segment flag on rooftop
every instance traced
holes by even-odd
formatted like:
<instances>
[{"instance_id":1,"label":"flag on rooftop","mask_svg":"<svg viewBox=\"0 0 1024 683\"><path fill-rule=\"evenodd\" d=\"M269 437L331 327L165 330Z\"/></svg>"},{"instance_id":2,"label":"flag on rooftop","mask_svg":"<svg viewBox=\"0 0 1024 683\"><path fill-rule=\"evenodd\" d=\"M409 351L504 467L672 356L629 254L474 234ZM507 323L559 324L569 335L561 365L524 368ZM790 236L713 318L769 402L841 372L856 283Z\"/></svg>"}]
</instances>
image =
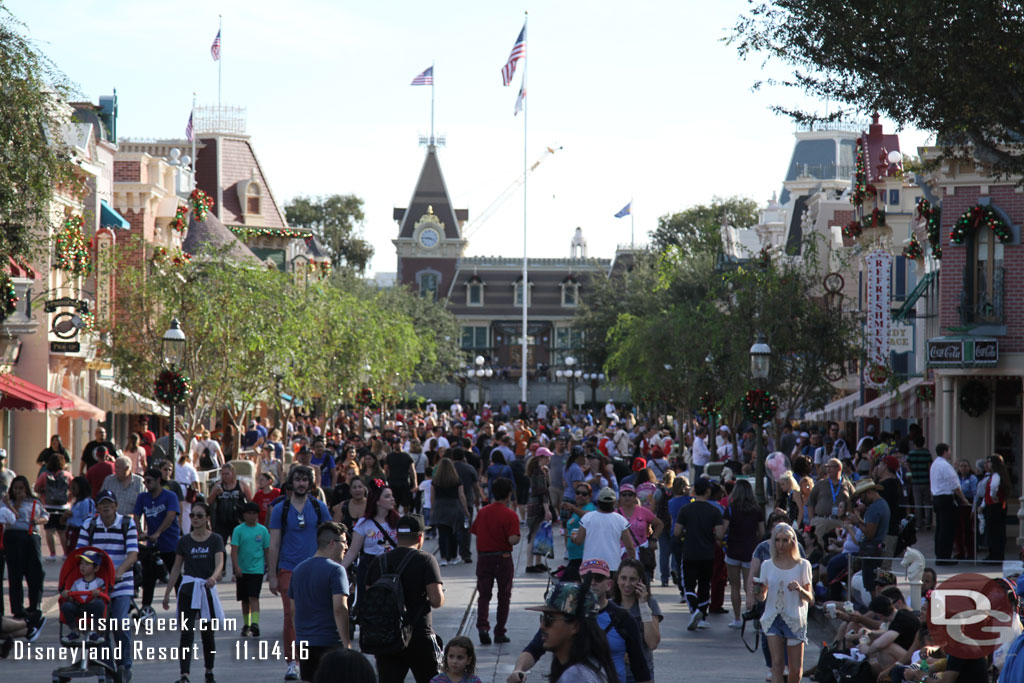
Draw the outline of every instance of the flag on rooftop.
<instances>
[{"instance_id":1,"label":"flag on rooftop","mask_svg":"<svg viewBox=\"0 0 1024 683\"><path fill-rule=\"evenodd\" d=\"M515 106L514 115L517 115L523 108L526 95L525 84L520 89Z\"/></svg>"},{"instance_id":2,"label":"flag on rooftop","mask_svg":"<svg viewBox=\"0 0 1024 683\"><path fill-rule=\"evenodd\" d=\"M433 85L433 66L431 66L415 77L411 83L412 86L425 85Z\"/></svg>"},{"instance_id":3,"label":"flag on rooftop","mask_svg":"<svg viewBox=\"0 0 1024 683\"><path fill-rule=\"evenodd\" d=\"M221 30L219 29L214 41L210 48L212 57L214 61L218 61L220 59L221 43Z\"/></svg>"},{"instance_id":4,"label":"flag on rooftop","mask_svg":"<svg viewBox=\"0 0 1024 683\"><path fill-rule=\"evenodd\" d=\"M526 26L525 23L512 49L508 59L502 70L503 85L507 86L510 85L515 71L516 62L525 56L525 36Z\"/></svg>"},{"instance_id":5,"label":"flag on rooftop","mask_svg":"<svg viewBox=\"0 0 1024 683\"><path fill-rule=\"evenodd\" d=\"M628 204L623 207L620 211L616 213L614 217L621 218L627 216L631 214L631 200Z\"/></svg>"},{"instance_id":6,"label":"flag on rooftop","mask_svg":"<svg viewBox=\"0 0 1024 683\"><path fill-rule=\"evenodd\" d=\"M193 115L191 112L185 130L186 139L190 142L193 140Z\"/></svg>"}]
</instances>

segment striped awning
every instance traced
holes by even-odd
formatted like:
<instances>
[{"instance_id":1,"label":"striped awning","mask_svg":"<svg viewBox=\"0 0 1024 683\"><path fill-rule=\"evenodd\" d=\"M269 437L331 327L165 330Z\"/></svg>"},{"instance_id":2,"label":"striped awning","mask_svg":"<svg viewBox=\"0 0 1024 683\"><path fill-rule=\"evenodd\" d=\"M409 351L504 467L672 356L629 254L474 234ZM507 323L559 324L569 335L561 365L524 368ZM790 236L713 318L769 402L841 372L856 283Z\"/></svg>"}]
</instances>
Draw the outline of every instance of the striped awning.
<instances>
[{"instance_id":1,"label":"striped awning","mask_svg":"<svg viewBox=\"0 0 1024 683\"><path fill-rule=\"evenodd\" d=\"M855 409L859 403L860 397L858 391L849 395L831 402L825 406L820 410L809 412L804 415L805 420L813 422L834 421L838 422L851 421L855 419L854 415Z\"/></svg>"},{"instance_id":2,"label":"striped awning","mask_svg":"<svg viewBox=\"0 0 1024 683\"><path fill-rule=\"evenodd\" d=\"M97 402L100 409L112 412L116 414L154 414L164 416L168 415L168 408L151 399L142 396L118 384L112 380L99 377L96 381L97 387Z\"/></svg>"},{"instance_id":3,"label":"striped awning","mask_svg":"<svg viewBox=\"0 0 1024 683\"><path fill-rule=\"evenodd\" d=\"M918 377L901 384L895 393L886 393L856 409L853 413L858 417L885 419L921 419L932 416L934 410L934 401L920 401L917 396L917 388L926 383L923 377Z\"/></svg>"}]
</instances>

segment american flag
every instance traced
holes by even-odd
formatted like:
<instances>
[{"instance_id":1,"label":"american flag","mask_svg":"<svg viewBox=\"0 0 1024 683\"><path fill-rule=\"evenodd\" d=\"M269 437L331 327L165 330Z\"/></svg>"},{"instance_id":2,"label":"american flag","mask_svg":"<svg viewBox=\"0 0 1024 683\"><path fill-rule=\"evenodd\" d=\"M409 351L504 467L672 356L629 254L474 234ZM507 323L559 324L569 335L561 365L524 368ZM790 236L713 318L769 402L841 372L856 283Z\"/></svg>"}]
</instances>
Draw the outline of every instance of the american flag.
<instances>
[{"instance_id":1,"label":"american flag","mask_svg":"<svg viewBox=\"0 0 1024 683\"><path fill-rule=\"evenodd\" d=\"M514 74L516 62L525 56L525 38L526 26L525 23L512 49L508 59L502 70L503 85L507 86L510 85Z\"/></svg>"},{"instance_id":2,"label":"american flag","mask_svg":"<svg viewBox=\"0 0 1024 683\"><path fill-rule=\"evenodd\" d=\"M431 66L416 77L415 77L411 83L412 86L423 85L433 85L433 66Z\"/></svg>"},{"instance_id":3,"label":"american flag","mask_svg":"<svg viewBox=\"0 0 1024 683\"><path fill-rule=\"evenodd\" d=\"M210 49L214 62L220 60L221 40L221 30L219 29L214 41Z\"/></svg>"},{"instance_id":4,"label":"american flag","mask_svg":"<svg viewBox=\"0 0 1024 683\"><path fill-rule=\"evenodd\" d=\"M526 95L525 85L523 85L520 90L516 102L515 106L514 115L517 115L523 108Z\"/></svg>"},{"instance_id":5,"label":"american flag","mask_svg":"<svg viewBox=\"0 0 1024 683\"><path fill-rule=\"evenodd\" d=\"M191 112L185 130L186 139L190 142L193 140L193 115Z\"/></svg>"}]
</instances>

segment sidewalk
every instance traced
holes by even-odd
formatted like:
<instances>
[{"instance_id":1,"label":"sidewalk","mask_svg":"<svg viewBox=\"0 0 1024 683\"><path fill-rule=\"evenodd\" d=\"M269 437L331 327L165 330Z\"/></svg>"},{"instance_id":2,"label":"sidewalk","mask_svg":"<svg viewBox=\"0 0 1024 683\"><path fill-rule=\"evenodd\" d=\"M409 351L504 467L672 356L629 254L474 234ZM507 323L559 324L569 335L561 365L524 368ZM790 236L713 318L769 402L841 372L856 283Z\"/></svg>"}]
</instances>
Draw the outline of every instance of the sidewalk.
<instances>
[{"instance_id":1,"label":"sidewalk","mask_svg":"<svg viewBox=\"0 0 1024 683\"><path fill-rule=\"evenodd\" d=\"M761 681L767 671L761 653L750 654L744 647L738 631L726 627L732 614L710 616L711 629L687 632L688 611L675 587L661 588L659 581L652 591L665 613L661 644L655 652L655 680L702 680L713 674L717 683ZM280 649L282 614L280 598L271 595L265 583L261 608L262 639L238 638L242 616L230 581L222 582L219 591L228 619L238 619L238 628L219 632L216 672L218 681L281 682L286 669ZM512 643L501 645L477 646L478 674L485 683L503 683L513 670L516 657L538 629L537 614L523 608L542 602L548 578L544 575L526 574L521 571L528 559L525 541L516 548L517 571L508 630ZM433 613L434 628L445 641L461 632L476 642L475 564L457 564L442 568L447 604ZM49 681L50 671L63 663L12 656L0 662L0 681ZM154 649L134 666L135 681L177 681L178 662ZM44 607L49 621L33 648L57 646L56 589L59 564L45 563L46 575ZM149 635L143 634L136 639L145 648L172 648L178 645L178 633L157 631ZM998 576L1000 570L978 571L986 566L962 563L953 567L939 567L939 578L961 572L975 572ZM929 558L933 553L933 538L930 532L920 533L917 546ZM546 657L531 672L529 679L539 683L548 672L551 661ZM808 645L805 655L805 667L817 662L820 638ZM202 681L202 656L192 664L193 680ZM903 590L908 588L897 559L893 568ZM557 554L561 557L564 545L556 533ZM436 541L427 541L426 551L436 552ZM163 586L157 586L157 603L162 596ZM157 606L158 617L171 616ZM491 599L492 625L496 599Z\"/></svg>"}]
</instances>

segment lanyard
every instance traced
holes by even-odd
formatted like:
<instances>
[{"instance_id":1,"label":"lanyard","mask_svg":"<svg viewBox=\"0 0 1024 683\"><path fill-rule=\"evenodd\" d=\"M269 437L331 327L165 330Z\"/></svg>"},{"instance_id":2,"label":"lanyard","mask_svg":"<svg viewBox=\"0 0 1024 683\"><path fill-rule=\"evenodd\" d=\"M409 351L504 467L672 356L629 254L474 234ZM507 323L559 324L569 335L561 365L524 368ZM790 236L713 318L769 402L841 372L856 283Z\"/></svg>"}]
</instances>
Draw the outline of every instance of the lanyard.
<instances>
[{"instance_id":1,"label":"lanyard","mask_svg":"<svg viewBox=\"0 0 1024 683\"><path fill-rule=\"evenodd\" d=\"M835 504L838 492L841 491L841 484L837 487L833 485L833 483L829 477L828 481L830 488L832 499L833 504Z\"/></svg>"}]
</instances>

